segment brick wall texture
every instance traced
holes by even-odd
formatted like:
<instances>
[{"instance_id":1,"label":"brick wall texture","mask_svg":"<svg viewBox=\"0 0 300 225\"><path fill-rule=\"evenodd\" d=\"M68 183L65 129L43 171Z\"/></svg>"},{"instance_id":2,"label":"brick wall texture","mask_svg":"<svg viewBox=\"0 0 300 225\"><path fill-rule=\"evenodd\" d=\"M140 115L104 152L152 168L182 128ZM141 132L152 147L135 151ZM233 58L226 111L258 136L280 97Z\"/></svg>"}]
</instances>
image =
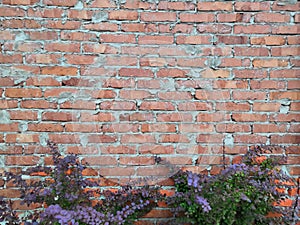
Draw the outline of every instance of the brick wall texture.
<instances>
[{"instance_id":1,"label":"brick wall texture","mask_svg":"<svg viewBox=\"0 0 300 225\"><path fill-rule=\"evenodd\" d=\"M218 171L224 163L236 162L249 147L257 144L280 145L275 153L285 153L288 157L286 168L294 176L300 176L299 121L299 86L300 4L295 1L208 1L100 0L0 0L0 167L13 170L32 165L52 163L48 154L47 140L57 143L62 152L79 154L81 159L96 169L101 169L101 175L117 181L133 177L168 174L174 170L158 164L154 156L158 156L171 164L196 171L208 170L213 173Z\"/></svg>"}]
</instances>

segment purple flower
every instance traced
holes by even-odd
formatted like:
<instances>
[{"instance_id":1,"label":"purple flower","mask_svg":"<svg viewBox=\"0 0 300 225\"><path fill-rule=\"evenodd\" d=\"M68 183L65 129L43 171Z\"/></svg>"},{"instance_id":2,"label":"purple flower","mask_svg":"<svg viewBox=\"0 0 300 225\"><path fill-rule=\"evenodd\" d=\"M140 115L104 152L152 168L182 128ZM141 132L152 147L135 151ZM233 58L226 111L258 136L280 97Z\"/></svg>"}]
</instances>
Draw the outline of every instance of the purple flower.
<instances>
[{"instance_id":1,"label":"purple flower","mask_svg":"<svg viewBox=\"0 0 300 225\"><path fill-rule=\"evenodd\" d=\"M206 199L200 196L196 196L196 200L195 198L196 203L200 204L201 205L204 212L208 212L212 209L211 208L209 204Z\"/></svg>"}]
</instances>

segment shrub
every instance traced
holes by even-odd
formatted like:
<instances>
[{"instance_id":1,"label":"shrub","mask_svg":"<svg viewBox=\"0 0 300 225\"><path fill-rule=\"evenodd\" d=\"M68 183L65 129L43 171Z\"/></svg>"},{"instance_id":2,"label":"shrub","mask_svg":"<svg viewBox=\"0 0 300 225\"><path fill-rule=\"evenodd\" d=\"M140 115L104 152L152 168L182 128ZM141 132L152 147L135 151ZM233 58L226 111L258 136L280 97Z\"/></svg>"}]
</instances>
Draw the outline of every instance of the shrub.
<instances>
[{"instance_id":1,"label":"shrub","mask_svg":"<svg viewBox=\"0 0 300 225\"><path fill-rule=\"evenodd\" d=\"M29 205L33 203L38 203L47 207L37 209L25 217L20 216L11 208L11 201L7 201L0 197L0 222L10 225L16 225L25 222L25 225L34 225L38 224L43 225L98 225L131 224L136 219L149 211L155 206L157 201L161 198L157 187L151 187L147 185L139 187L123 186L115 192L108 190L101 190L98 183L89 179L83 177L82 172L86 167L80 163L76 155L72 155L62 156L55 145L49 144L51 150L54 167L38 166L34 167L19 175L6 172L5 177L7 182L12 180L15 185L20 188L22 195L21 194L22 203ZM41 174L47 175L44 179L32 180L31 181L22 179L22 175L39 175ZM101 197L97 203L93 204L95 201L95 194Z\"/></svg>"},{"instance_id":2,"label":"shrub","mask_svg":"<svg viewBox=\"0 0 300 225\"><path fill-rule=\"evenodd\" d=\"M267 157L261 154L267 152L260 147L256 147L244 156L242 163L231 165L226 168L219 174L213 176L191 173L193 172L180 172L174 176L176 190L175 195L168 199L168 203L177 218L177 224L182 223L217 225L240 225L259 224L263 225L268 224L292 224L295 219L297 205L287 208L276 207L276 203L279 203L287 194L279 192L279 188L292 180L277 167L280 160L277 158ZM274 216L265 216L271 213Z\"/></svg>"}]
</instances>

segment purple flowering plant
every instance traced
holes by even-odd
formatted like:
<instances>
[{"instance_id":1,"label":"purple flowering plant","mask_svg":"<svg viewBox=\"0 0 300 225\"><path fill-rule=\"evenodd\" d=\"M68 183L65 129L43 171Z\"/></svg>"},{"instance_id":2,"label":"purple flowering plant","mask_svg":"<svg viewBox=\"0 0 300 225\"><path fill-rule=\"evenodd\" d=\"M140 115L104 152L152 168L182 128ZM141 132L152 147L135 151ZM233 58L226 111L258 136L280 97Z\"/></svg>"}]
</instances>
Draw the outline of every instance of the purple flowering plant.
<instances>
[{"instance_id":1,"label":"purple flowering plant","mask_svg":"<svg viewBox=\"0 0 300 225\"><path fill-rule=\"evenodd\" d=\"M159 192L157 187L145 185L138 187L133 187L129 185L120 187L116 192L101 189L98 182L93 181L84 177L83 170L87 167L81 164L77 156L73 155L62 156L55 145L49 143L52 155L54 167L38 166L31 168L22 174L17 175L6 172L4 176L7 182L11 181L20 189L22 202L24 204L30 205L33 203L37 203L44 207L33 210L26 217L21 217L12 208L12 201L0 198L0 224L13 225L21 224L28 225L123 225L132 224L136 219L150 211L162 197ZM23 174L30 175L44 174L45 177L29 181L22 178ZM95 199L95 194L101 196L101 200L96 204L92 204Z\"/></svg>"},{"instance_id":2,"label":"purple flowering plant","mask_svg":"<svg viewBox=\"0 0 300 225\"><path fill-rule=\"evenodd\" d=\"M187 171L181 171L174 176L175 186L176 190L174 195L169 197L167 201L173 212L176 218L176 224L184 224L188 223L193 224L226 225L245 225L254 224L258 225L275 224L296 224L299 207L297 204L298 198L294 199L294 205L290 207L277 207L276 204L288 197L286 193L281 193L279 188L296 188L296 186L285 186L286 183L290 184L291 178L284 173L278 166L283 158L267 157L264 155L273 148L264 148L257 146L245 155L241 163L228 166L217 175L212 175L198 174ZM266 216L271 214L272 212L273 216Z\"/></svg>"}]
</instances>

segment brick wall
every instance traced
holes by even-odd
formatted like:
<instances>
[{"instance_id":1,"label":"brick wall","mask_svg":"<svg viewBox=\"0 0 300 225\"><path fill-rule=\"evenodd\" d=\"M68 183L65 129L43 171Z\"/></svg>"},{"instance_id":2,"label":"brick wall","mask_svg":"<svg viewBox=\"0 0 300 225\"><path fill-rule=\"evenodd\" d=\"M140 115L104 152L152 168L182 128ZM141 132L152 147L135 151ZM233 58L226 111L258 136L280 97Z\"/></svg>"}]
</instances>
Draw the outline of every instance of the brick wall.
<instances>
[{"instance_id":1,"label":"brick wall","mask_svg":"<svg viewBox=\"0 0 300 225\"><path fill-rule=\"evenodd\" d=\"M48 155L47 140L57 143L64 153L76 153L104 176L117 182L125 182L128 177L150 176L165 177L174 172L174 168L156 163L154 156L158 156L179 168L186 168L197 171L209 170L213 173L218 171L224 163L236 162L250 145L261 144L281 145L286 148L274 152L288 154L287 169L294 176L300 176L299 125L299 79L300 5L295 1L185 1L91 0L87 1L71 0L0 0L0 164L2 168L19 169L26 166L51 162Z\"/></svg>"}]
</instances>

